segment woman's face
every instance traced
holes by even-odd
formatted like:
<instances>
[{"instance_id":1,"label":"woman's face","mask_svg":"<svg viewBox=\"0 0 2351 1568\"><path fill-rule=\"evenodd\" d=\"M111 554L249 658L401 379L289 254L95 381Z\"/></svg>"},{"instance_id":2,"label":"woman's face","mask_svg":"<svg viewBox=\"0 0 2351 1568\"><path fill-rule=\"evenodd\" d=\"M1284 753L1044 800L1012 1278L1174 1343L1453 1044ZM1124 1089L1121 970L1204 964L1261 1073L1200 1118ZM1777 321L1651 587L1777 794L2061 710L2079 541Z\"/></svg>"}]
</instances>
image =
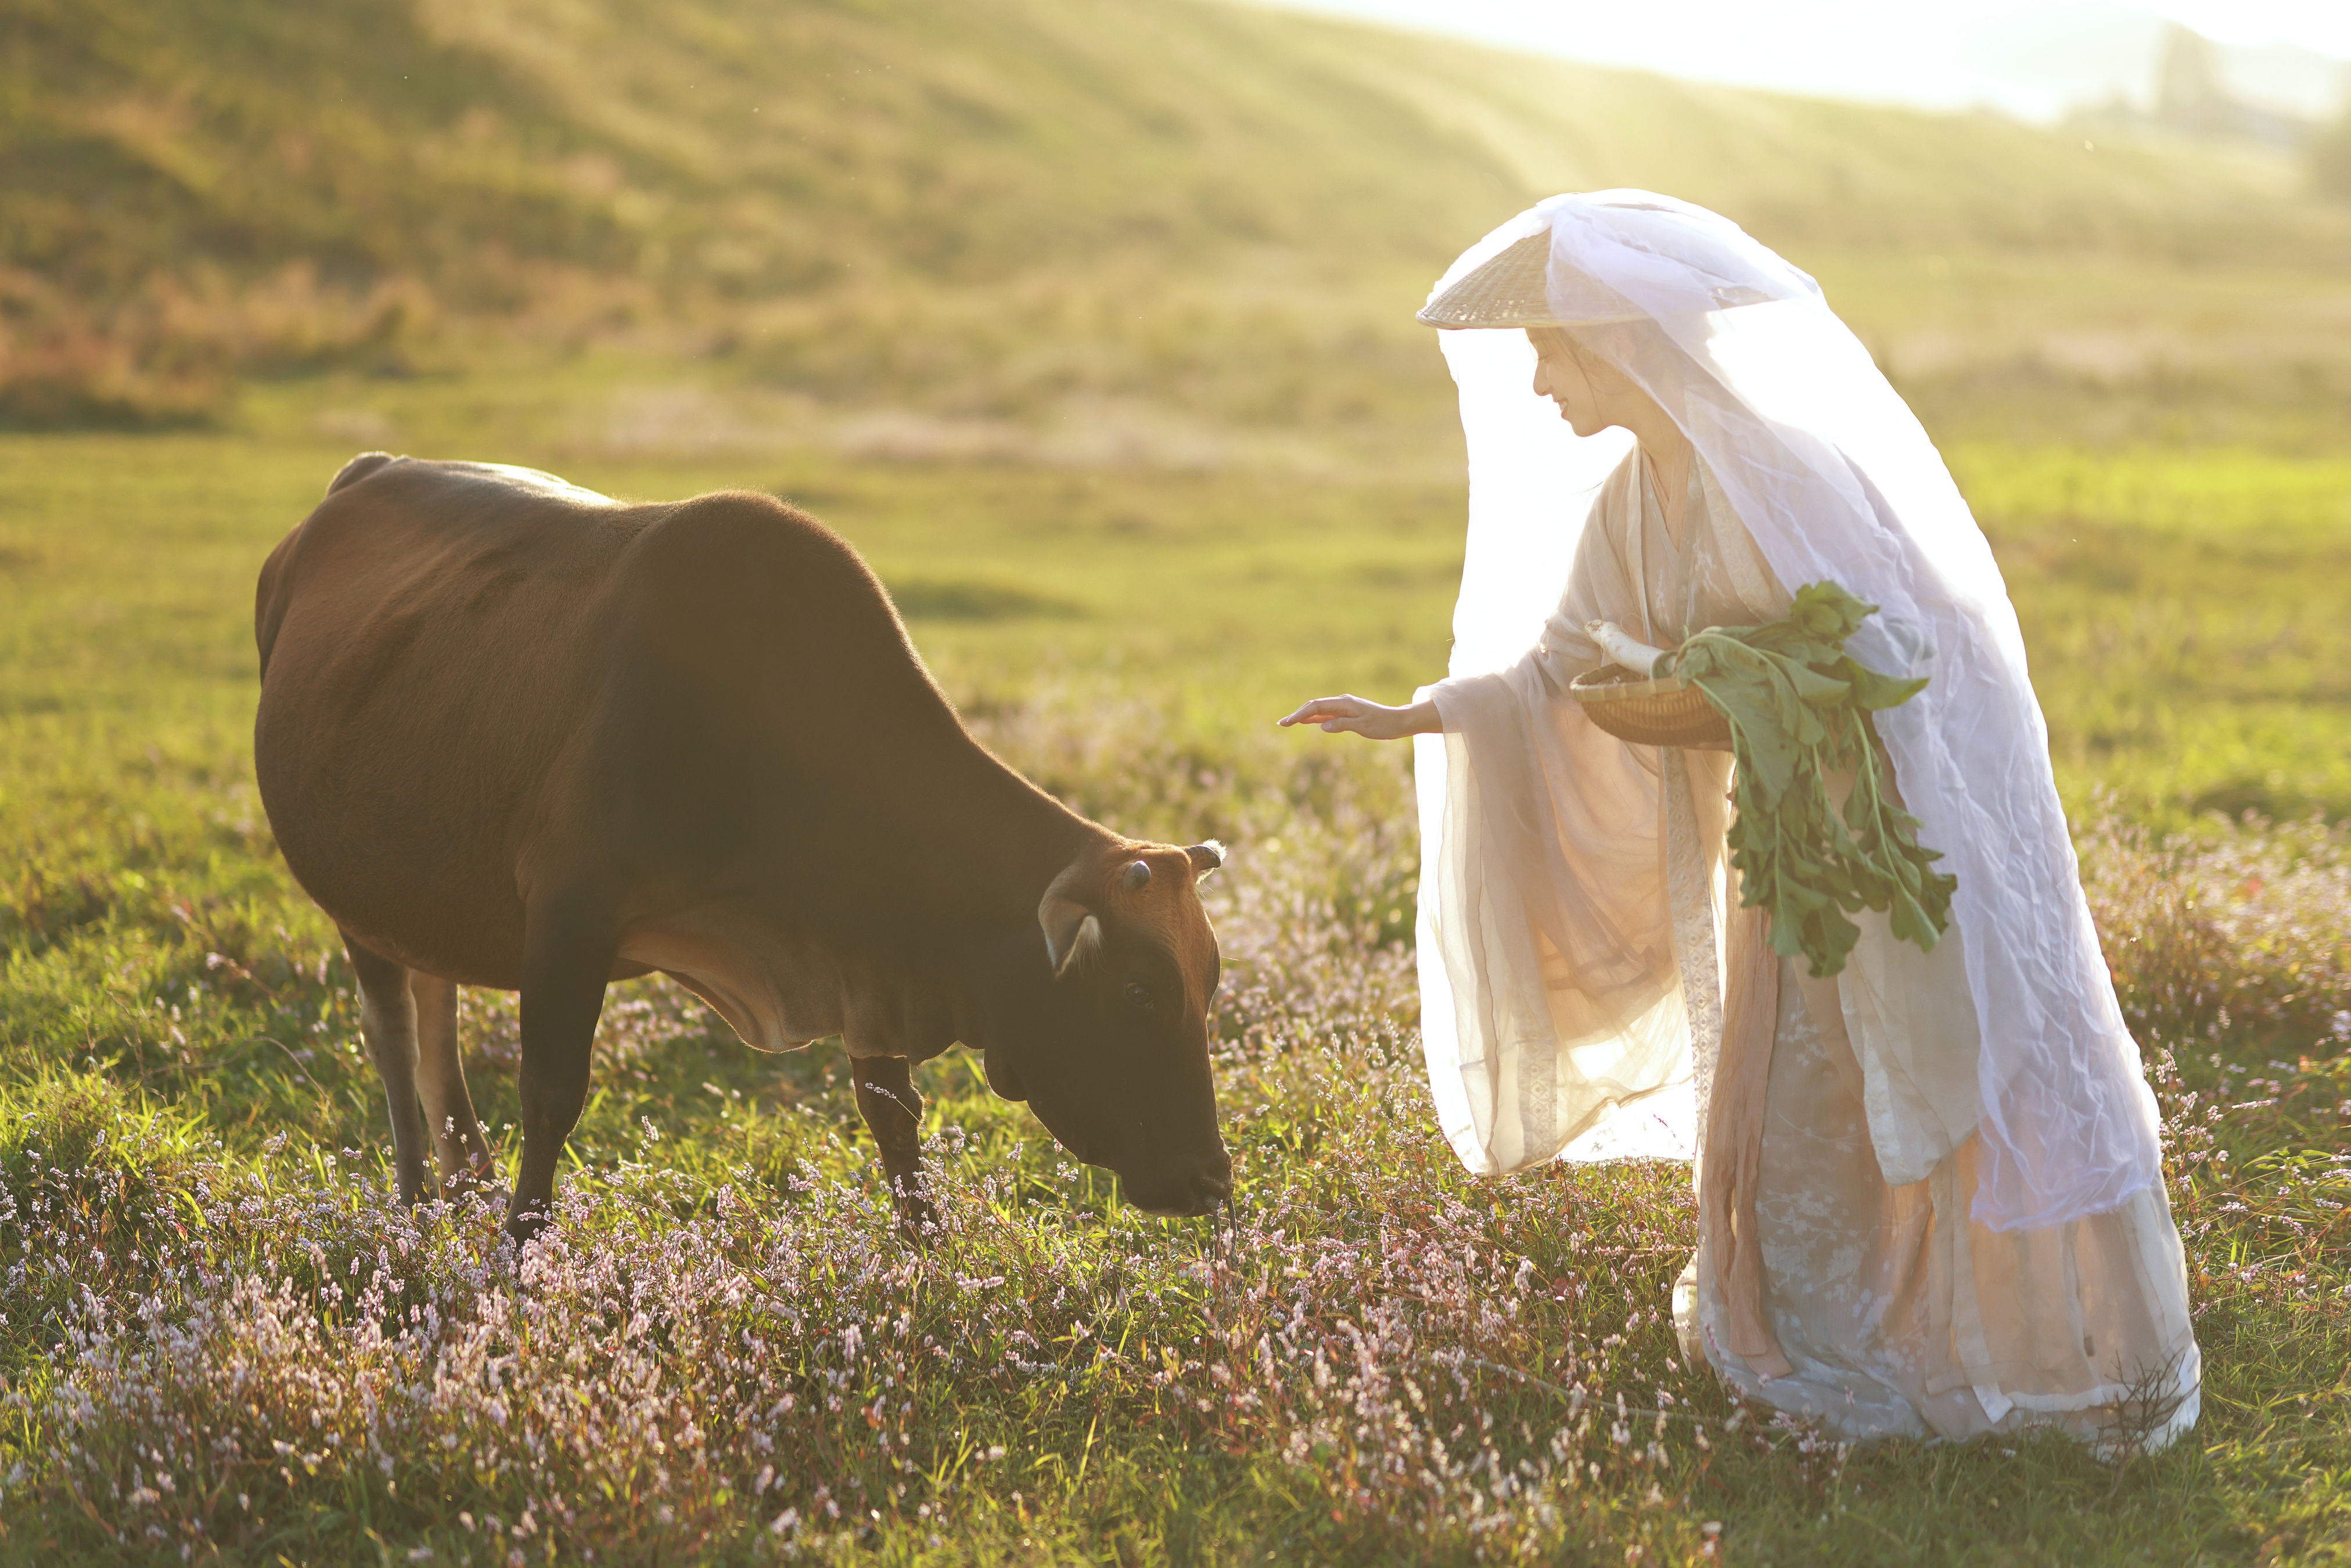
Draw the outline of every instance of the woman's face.
<instances>
[{"instance_id":1,"label":"woman's face","mask_svg":"<svg viewBox=\"0 0 2351 1568\"><path fill-rule=\"evenodd\" d=\"M1566 333L1554 329L1531 328L1527 332L1540 357L1531 387L1537 395L1551 398L1579 437L1587 437L1625 422L1615 405L1629 384L1611 367L1578 355Z\"/></svg>"}]
</instances>

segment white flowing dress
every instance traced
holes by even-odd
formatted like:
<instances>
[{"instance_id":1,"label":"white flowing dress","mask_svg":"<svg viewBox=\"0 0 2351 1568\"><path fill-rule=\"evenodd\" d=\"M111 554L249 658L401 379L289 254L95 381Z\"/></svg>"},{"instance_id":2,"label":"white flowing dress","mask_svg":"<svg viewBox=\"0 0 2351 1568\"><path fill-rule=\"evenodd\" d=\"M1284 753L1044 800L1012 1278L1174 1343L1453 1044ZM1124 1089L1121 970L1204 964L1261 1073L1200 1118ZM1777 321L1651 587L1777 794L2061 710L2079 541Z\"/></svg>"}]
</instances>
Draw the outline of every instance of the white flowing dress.
<instances>
[{"instance_id":1,"label":"white flowing dress","mask_svg":"<svg viewBox=\"0 0 2351 1568\"><path fill-rule=\"evenodd\" d=\"M1791 599L1701 464L1696 463L1678 534L1669 529L1637 450L1608 479L1580 539L1565 592L1538 646L1508 668L1430 687L1443 724L1442 790L1426 792L1423 889L1424 1017L1437 1102L1458 1147L1484 1150L1486 1169L1519 1169L1567 1151L1588 1155L1646 1109L1695 1092L1701 1239L1674 1299L1682 1340L1736 1389L1853 1438L1930 1435L1954 1438L2047 1423L2095 1442L2163 1442L2195 1421L2200 1365L2189 1313L2184 1254L2159 1181L2141 1186L2119 1206L2048 1228L1994 1230L1969 1218L1977 1183L1979 1028L1955 925L1930 955L1893 938L1884 916L1866 914L1846 969L1826 981L1768 953L1761 912L1740 909L1725 851L1729 755L1627 745L1596 728L1565 690L1576 674L1607 662L1581 628L1603 618L1660 647L1708 625L1750 624L1785 615Z\"/></svg>"}]
</instances>

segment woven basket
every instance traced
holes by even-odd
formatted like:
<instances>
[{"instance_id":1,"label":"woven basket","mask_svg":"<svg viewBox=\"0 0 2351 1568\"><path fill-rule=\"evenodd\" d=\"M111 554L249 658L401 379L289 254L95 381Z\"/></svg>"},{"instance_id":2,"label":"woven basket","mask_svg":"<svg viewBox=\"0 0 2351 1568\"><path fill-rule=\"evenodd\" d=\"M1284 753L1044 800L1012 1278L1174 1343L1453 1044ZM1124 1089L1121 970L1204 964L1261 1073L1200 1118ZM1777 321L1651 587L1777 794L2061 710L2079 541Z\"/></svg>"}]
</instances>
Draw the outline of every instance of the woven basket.
<instances>
[{"instance_id":1,"label":"woven basket","mask_svg":"<svg viewBox=\"0 0 2351 1568\"><path fill-rule=\"evenodd\" d=\"M1570 694L1601 729L1629 743L1711 750L1729 751L1732 742L1727 719L1707 701L1698 688L1679 679L1642 677L1616 664L1608 664L1582 674L1571 684Z\"/></svg>"}]
</instances>

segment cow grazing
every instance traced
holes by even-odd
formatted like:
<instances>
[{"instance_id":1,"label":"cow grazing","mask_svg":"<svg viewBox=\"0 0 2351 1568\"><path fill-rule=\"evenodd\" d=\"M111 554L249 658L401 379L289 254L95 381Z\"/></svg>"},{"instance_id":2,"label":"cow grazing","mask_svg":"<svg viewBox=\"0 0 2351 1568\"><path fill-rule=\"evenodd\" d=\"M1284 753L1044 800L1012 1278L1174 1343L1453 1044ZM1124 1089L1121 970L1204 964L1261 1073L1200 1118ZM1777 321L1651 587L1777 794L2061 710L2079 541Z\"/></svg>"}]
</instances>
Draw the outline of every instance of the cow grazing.
<instances>
[{"instance_id":1,"label":"cow grazing","mask_svg":"<svg viewBox=\"0 0 2351 1568\"><path fill-rule=\"evenodd\" d=\"M839 1033L904 1222L920 1228L919 1105L910 1068L960 1042L980 1051L991 1089L1029 1106L1078 1159L1116 1171L1129 1201L1155 1214L1203 1214L1229 1193L1230 1162L1217 1126L1206 1027L1219 957L1195 883L1222 861L1214 842L1186 848L1126 840L1071 811L993 757L966 730L924 667L880 582L846 542L799 511L763 495L726 492L671 504L625 505L529 470L369 454L352 461L261 570L256 612L262 674L255 756L264 805L290 870L341 929L360 988L362 1032L388 1092L402 1198L423 1194L428 1134L443 1183L488 1179L493 1167L455 1051L455 986L520 990L522 1151L507 1224L518 1242L545 1223L558 1157L585 1103L591 1042L609 981L661 971L706 1000L750 1046L778 1051Z\"/></svg>"}]
</instances>

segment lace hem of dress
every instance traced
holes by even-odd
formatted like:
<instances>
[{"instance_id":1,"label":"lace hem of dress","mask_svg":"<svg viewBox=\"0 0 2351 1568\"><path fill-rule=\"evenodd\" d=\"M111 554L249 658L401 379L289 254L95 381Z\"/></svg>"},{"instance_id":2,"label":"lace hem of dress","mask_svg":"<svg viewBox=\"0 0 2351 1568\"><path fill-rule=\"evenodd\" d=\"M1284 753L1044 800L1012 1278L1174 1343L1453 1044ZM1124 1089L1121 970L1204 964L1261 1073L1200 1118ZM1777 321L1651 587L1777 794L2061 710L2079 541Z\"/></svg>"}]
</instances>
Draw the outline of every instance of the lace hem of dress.
<instances>
[{"instance_id":1,"label":"lace hem of dress","mask_svg":"<svg viewBox=\"0 0 2351 1568\"><path fill-rule=\"evenodd\" d=\"M1660 749L1672 939L1680 977L1690 1042L1690 1065L1698 1113L1691 1138L1702 1161L1705 1108L1709 1105L1723 1029L1720 975L1714 901L1698 837L1696 809L1684 750L1671 747Z\"/></svg>"}]
</instances>

